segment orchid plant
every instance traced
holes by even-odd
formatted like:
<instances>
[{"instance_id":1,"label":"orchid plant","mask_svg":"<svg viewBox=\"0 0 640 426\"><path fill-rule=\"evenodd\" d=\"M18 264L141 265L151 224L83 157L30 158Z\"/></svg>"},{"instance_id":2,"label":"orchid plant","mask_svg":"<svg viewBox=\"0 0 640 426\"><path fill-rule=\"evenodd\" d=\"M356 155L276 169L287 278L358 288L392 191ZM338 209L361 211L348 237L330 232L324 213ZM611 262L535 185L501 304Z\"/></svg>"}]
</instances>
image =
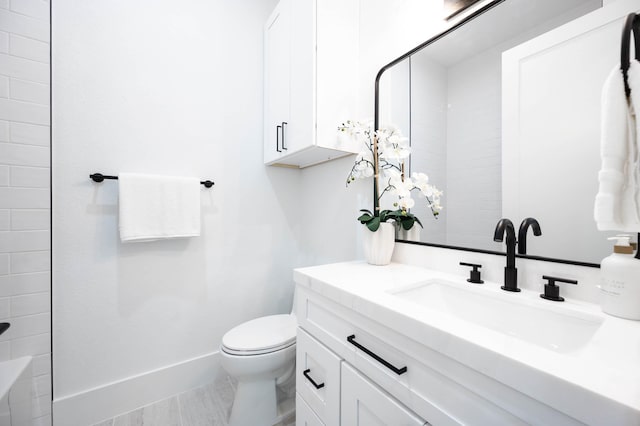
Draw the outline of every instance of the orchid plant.
<instances>
[{"instance_id":1,"label":"orchid plant","mask_svg":"<svg viewBox=\"0 0 640 426\"><path fill-rule=\"evenodd\" d=\"M361 216L357 219L372 231L377 231L381 223L392 220L399 224L404 230L410 230L416 222L422 227L422 222L409 211L415 205L415 201L412 197L412 191L416 190L426 198L427 205L436 219L442 209L440 201L442 192L429 183L429 178L426 174L418 172L412 173L411 177L405 176L405 161L411 153L407 140L395 126L385 126L374 132L372 122L347 121L338 127L339 131L363 144L365 149L358 154L354 164L347 178L347 186L357 179L374 178L374 207L372 212L363 208ZM380 210L380 201L385 192L395 196L393 204L396 210ZM379 180L386 184L380 192Z\"/></svg>"}]
</instances>

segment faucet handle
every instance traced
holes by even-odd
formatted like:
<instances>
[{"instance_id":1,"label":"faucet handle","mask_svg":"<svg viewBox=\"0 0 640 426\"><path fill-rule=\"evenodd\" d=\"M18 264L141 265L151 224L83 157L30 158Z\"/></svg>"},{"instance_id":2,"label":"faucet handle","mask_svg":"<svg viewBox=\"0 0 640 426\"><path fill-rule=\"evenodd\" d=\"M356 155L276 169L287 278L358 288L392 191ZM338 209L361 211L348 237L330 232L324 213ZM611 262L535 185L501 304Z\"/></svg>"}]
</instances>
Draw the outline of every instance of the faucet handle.
<instances>
[{"instance_id":1,"label":"faucet handle","mask_svg":"<svg viewBox=\"0 0 640 426\"><path fill-rule=\"evenodd\" d=\"M482 266L483 265L470 263L460 262L460 265L465 266L467 266L473 268L470 272L470 278L467 279L468 282L476 284L481 284L485 282L481 279L481 274L479 270L478 269L482 267Z\"/></svg>"},{"instance_id":2,"label":"faucet handle","mask_svg":"<svg viewBox=\"0 0 640 426\"><path fill-rule=\"evenodd\" d=\"M579 281L567 279L549 276L543 275L542 278L548 280L548 283L544 285L544 294L540 294L540 297L549 300L562 302L565 299L559 295L559 287L555 285L556 282L560 282L564 283L577 285Z\"/></svg>"}]
</instances>

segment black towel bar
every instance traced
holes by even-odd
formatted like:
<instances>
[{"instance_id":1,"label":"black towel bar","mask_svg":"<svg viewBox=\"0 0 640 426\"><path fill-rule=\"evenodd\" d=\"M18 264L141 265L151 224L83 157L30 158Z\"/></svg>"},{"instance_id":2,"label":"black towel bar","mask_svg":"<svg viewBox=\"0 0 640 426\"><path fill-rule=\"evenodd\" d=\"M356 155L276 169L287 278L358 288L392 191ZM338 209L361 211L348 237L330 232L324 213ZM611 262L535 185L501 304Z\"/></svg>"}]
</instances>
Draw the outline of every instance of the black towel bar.
<instances>
[{"instance_id":1,"label":"black towel bar","mask_svg":"<svg viewBox=\"0 0 640 426\"><path fill-rule=\"evenodd\" d=\"M119 176L104 175L100 173L94 173L89 175L90 179L91 179L95 182L101 182L105 180L117 180ZM210 188L215 184L214 182L210 180L205 180L207 181L200 181L200 184L204 185L206 188Z\"/></svg>"}]
</instances>

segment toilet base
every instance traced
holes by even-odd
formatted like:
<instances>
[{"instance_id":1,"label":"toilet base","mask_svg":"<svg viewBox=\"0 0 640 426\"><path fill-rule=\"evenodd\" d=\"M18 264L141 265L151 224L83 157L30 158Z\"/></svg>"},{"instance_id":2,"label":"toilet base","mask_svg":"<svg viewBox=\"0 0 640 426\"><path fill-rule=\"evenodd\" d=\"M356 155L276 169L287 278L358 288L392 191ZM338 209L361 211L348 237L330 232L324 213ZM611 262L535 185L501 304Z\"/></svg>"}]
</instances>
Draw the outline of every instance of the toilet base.
<instances>
[{"instance_id":1,"label":"toilet base","mask_svg":"<svg viewBox=\"0 0 640 426\"><path fill-rule=\"evenodd\" d=\"M271 426L277 416L276 379L266 379L261 381L242 382L238 382L236 393L231 411L229 422L229 426Z\"/></svg>"}]
</instances>

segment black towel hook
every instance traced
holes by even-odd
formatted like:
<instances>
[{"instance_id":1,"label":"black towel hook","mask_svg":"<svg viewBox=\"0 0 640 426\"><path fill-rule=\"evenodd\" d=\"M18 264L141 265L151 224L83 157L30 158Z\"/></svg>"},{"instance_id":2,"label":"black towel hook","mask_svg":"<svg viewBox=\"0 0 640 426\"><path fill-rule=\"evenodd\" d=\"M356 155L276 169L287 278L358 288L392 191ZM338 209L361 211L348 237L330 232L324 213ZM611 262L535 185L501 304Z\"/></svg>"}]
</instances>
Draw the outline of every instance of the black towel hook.
<instances>
[{"instance_id":1,"label":"black towel hook","mask_svg":"<svg viewBox=\"0 0 640 426\"><path fill-rule=\"evenodd\" d=\"M628 84L628 72L630 65L630 55L631 33L633 33L635 48L635 59L640 61L640 15L631 12L626 18L622 33L621 54L621 68L623 75L626 96L629 97L631 90Z\"/></svg>"}]
</instances>

